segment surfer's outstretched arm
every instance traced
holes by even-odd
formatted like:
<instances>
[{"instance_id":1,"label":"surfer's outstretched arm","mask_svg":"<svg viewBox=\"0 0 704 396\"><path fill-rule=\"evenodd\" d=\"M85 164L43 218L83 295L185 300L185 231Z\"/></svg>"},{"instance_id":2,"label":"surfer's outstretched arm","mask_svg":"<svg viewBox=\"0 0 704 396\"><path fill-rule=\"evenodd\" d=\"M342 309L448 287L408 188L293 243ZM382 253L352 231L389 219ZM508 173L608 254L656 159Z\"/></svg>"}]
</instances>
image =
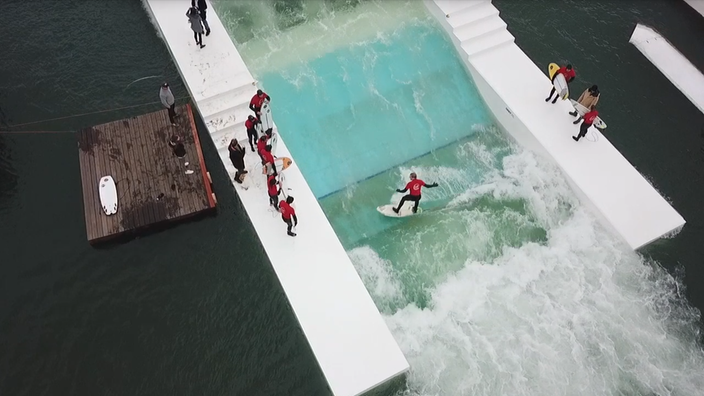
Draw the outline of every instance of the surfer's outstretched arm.
<instances>
[{"instance_id":1,"label":"surfer's outstretched arm","mask_svg":"<svg viewBox=\"0 0 704 396\"><path fill-rule=\"evenodd\" d=\"M438 184L436 183L431 183L433 184L428 184L424 185L424 187L431 188L438 187Z\"/></svg>"},{"instance_id":2,"label":"surfer's outstretched arm","mask_svg":"<svg viewBox=\"0 0 704 396\"><path fill-rule=\"evenodd\" d=\"M406 188L402 189L396 189L396 192L400 193L404 193L407 192L408 188L407 186Z\"/></svg>"}]
</instances>

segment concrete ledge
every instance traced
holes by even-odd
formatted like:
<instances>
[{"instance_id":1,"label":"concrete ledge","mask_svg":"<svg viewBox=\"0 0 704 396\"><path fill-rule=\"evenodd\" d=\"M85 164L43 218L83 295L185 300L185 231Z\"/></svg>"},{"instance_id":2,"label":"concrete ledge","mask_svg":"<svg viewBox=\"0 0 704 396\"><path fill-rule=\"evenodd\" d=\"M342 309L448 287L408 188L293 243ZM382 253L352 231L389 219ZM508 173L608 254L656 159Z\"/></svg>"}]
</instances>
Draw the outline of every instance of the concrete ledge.
<instances>
[{"instance_id":1,"label":"concrete ledge","mask_svg":"<svg viewBox=\"0 0 704 396\"><path fill-rule=\"evenodd\" d=\"M669 79L703 114L704 112L704 75L683 55L662 36L655 30L647 26L638 23L629 41Z\"/></svg>"},{"instance_id":2,"label":"concrete ledge","mask_svg":"<svg viewBox=\"0 0 704 396\"><path fill-rule=\"evenodd\" d=\"M574 109L566 100L553 105L543 102L552 87L545 71L534 64L530 59L515 43L497 39L493 47L483 47L481 52L467 51L469 37L458 38L457 31L461 29L468 30L465 25L450 22L451 12L458 13L464 9L463 18L473 20L468 14L479 8L474 0L424 0L425 4L452 38L456 49L476 83L481 94L500 126L513 136L520 144L544 156L558 165L583 203L592 209L605 226L623 239L633 250L680 229L686 221L671 206L598 130L590 128L591 140L573 141L571 136L576 135L579 127L572 124L573 118L566 113ZM512 64L512 73L504 73L500 65ZM494 31L485 35L500 37L496 31L497 24L488 24ZM482 31L475 31L474 35L482 35ZM490 14L484 8L483 15Z\"/></svg>"},{"instance_id":3,"label":"concrete ledge","mask_svg":"<svg viewBox=\"0 0 704 396\"><path fill-rule=\"evenodd\" d=\"M259 237L333 394L340 396L358 395L384 384L408 370L409 365L389 330L319 205L295 163L284 172L286 189L294 197L300 222L297 238L289 237L279 214L269 207L264 175L257 155L249 150L246 157L249 187L246 191L239 186L235 188ZM213 8L209 4L208 19L213 34L203 38L206 47L201 49L196 46L185 15L188 3L159 0L143 0L164 40L196 105L204 119L226 169L232 177L235 171L230 162L227 149L230 139L246 140L244 121L249 113L247 106L256 89L253 79ZM280 137L275 154L279 156L291 156ZM273 111L276 115L276 103L284 103L287 98L272 98Z\"/></svg>"}]
</instances>

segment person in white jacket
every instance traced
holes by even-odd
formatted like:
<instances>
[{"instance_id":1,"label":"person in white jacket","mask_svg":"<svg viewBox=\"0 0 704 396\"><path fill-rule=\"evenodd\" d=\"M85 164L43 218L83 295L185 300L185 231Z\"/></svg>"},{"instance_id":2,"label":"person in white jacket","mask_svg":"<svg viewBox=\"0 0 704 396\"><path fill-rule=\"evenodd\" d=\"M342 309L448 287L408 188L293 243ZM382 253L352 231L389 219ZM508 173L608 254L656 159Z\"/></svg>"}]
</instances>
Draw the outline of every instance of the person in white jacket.
<instances>
[{"instance_id":1,"label":"person in white jacket","mask_svg":"<svg viewBox=\"0 0 704 396\"><path fill-rule=\"evenodd\" d=\"M168 109L168 113L170 121L173 126L176 126L177 124L175 120L176 116L175 107L175 99L169 87L168 83L164 82L160 90L159 96L162 104Z\"/></svg>"}]
</instances>

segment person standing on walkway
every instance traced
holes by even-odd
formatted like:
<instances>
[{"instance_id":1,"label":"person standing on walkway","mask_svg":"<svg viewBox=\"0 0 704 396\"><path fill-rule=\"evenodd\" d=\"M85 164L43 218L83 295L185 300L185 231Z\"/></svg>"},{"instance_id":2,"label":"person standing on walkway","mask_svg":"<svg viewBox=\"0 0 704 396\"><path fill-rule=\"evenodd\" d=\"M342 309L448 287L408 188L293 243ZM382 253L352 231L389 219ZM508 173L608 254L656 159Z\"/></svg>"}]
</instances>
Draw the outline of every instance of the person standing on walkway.
<instances>
[{"instance_id":1,"label":"person standing on walkway","mask_svg":"<svg viewBox=\"0 0 704 396\"><path fill-rule=\"evenodd\" d=\"M191 3L192 3L192 7L196 7L198 9L199 15L201 19L206 31L205 35L209 37L210 31L209 25L207 22L206 9L207 11L207 4L205 0L197 0L197 6L196 4L196 0L192 0Z\"/></svg>"},{"instance_id":2,"label":"person standing on walkway","mask_svg":"<svg viewBox=\"0 0 704 396\"><path fill-rule=\"evenodd\" d=\"M231 161L233 165L237 170L234 179L238 183L242 183L243 176L249 172L245 170L244 155L245 157L245 150L239 143L236 139L232 139L230 144L228 148L229 152L229 156Z\"/></svg>"},{"instance_id":3,"label":"person standing on walkway","mask_svg":"<svg viewBox=\"0 0 704 396\"><path fill-rule=\"evenodd\" d=\"M247 120L245 121L245 125L247 133L248 139L252 152L256 152L255 151L254 145L257 144L258 136L257 129L256 131L257 124L261 125L261 123L258 119L251 115L249 115Z\"/></svg>"},{"instance_id":4,"label":"person standing on walkway","mask_svg":"<svg viewBox=\"0 0 704 396\"><path fill-rule=\"evenodd\" d=\"M264 166L265 166L267 175L272 175L277 176L278 174L275 163L275 159L272 153L271 154L272 146L267 144L264 151L262 154Z\"/></svg>"},{"instance_id":5,"label":"person standing on walkway","mask_svg":"<svg viewBox=\"0 0 704 396\"><path fill-rule=\"evenodd\" d=\"M279 205L280 211L282 215L282 219L287 225L287 235L294 237L298 234L292 232L292 228L297 225L298 222L295 210L291 205L293 203L294 199L291 195L284 200L280 200Z\"/></svg>"},{"instance_id":6,"label":"person standing on walkway","mask_svg":"<svg viewBox=\"0 0 704 396\"><path fill-rule=\"evenodd\" d=\"M175 107L175 99L173 95L167 82L164 82L160 90L159 96L162 104L168 109L168 113L170 121L173 126L177 126L176 119L175 121L176 116Z\"/></svg>"},{"instance_id":7,"label":"person standing on walkway","mask_svg":"<svg viewBox=\"0 0 704 396\"><path fill-rule=\"evenodd\" d=\"M257 119L260 119L261 113L261 108L265 100L270 101L271 99L269 95L268 95L259 88L256 93L252 98L249 105L250 110L254 112Z\"/></svg>"},{"instance_id":8,"label":"person standing on walkway","mask_svg":"<svg viewBox=\"0 0 704 396\"><path fill-rule=\"evenodd\" d=\"M550 83L553 83L556 77L561 73L565 78L567 84L574 80L576 74L571 64L567 64L565 67L561 67L553 76ZM553 84L549 97L545 99L545 102L549 102L552 97L556 92L555 86ZM554 99L551 104L555 104L560 95L558 92Z\"/></svg>"},{"instance_id":9,"label":"person standing on walkway","mask_svg":"<svg viewBox=\"0 0 704 396\"><path fill-rule=\"evenodd\" d=\"M598 112L595 105L590 106L590 111L584 114L582 123L580 126L580 131L578 135L573 137L574 141L578 141L585 136L588 130L592 125L599 113Z\"/></svg>"},{"instance_id":10,"label":"person standing on walkway","mask_svg":"<svg viewBox=\"0 0 704 396\"><path fill-rule=\"evenodd\" d=\"M269 175L267 179L267 184L268 194L270 199L270 203L277 211L279 210L278 201L278 197L281 191L279 187L277 177L273 175Z\"/></svg>"},{"instance_id":11,"label":"person standing on walkway","mask_svg":"<svg viewBox=\"0 0 704 396\"><path fill-rule=\"evenodd\" d=\"M201 17L197 8L195 7L190 7L186 14L189 20L190 26L194 33L194 38L197 44L200 48L204 48L206 46L202 42L203 25Z\"/></svg>"},{"instance_id":12,"label":"person standing on walkway","mask_svg":"<svg viewBox=\"0 0 704 396\"><path fill-rule=\"evenodd\" d=\"M590 109L592 106L596 106L598 102L600 97L600 93L597 85L593 85L593 86L587 89L582 93L577 101L581 105L586 109ZM575 111L569 113L569 114L578 118L572 124L577 124L581 121L583 116L579 115L579 111L575 109Z\"/></svg>"}]
</instances>

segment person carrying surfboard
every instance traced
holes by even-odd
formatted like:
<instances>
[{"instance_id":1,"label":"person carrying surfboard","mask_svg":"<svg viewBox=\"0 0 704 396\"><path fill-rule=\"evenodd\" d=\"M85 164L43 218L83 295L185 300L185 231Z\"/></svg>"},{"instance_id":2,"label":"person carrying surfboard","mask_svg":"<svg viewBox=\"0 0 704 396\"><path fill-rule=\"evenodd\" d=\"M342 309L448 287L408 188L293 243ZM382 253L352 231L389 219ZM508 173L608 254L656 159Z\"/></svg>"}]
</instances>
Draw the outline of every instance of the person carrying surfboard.
<instances>
[{"instance_id":1,"label":"person carrying surfboard","mask_svg":"<svg viewBox=\"0 0 704 396\"><path fill-rule=\"evenodd\" d=\"M243 176L249 172L245 170L245 161L244 163L245 150L239 143L236 139L232 139L230 145L228 146L229 154L230 159L233 165L237 169L234 179L236 182L241 184L243 181Z\"/></svg>"},{"instance_id":2,"label":"person carrying surfboard","mask_svg":"<svg viewBox=\"0 0 704 396\"><path fill-rule=\"evenodd\" d=\"M582 93L577 101L581 105L586 109L590 109L592 106L596 106L598 102L600 97L600 93L597 85L593 85ZM582 119L582 117L577 109L574 110L576 111L568 113L578 118L572 124L578 124Z\"/></svg>"},{"instance_id":3,"label":"person carrying surfboard","mask_svg":"<svg viewBox=\"0 0 704 396\"><path fill-rule=\"evenodd\" d=\"M565 67L561 67L552 77L551 82L555 83L554 82L555 78L561 73L564 77L568 84L575 79L576 74L571 64L567 64ZM549 97L545 99L545 102L549 102L552 97L556 92L555 86L553 84ZM551 104L555 104L560 95L559 92L555 97Z\"/></svg>"},{"instance_id":4,"label":"person carrying surfboard","mask_svg":"<svg viewBox=\"0 0 704 396\"><path fill-rule=\"evenodd\" d=\"M262 155L264 164L266 168L266 174L271 175L278 176L277 170L275 164L275 158L271 152L272 148L271 145L266 145L266 146Z\"/></svg>"},{"instance_id":5,"label":"person carrying surfboard","mask_svg":"<svg viewBox=\"0 0 704 396\"><path fill-rule=\"evenodd\" d=\"M250 110L254 112L257 119L260 119L261 113L261 108L265 100L267 101L271 101L271 97L260 89L258 89L256 93L252 98L249 105Z\"/></svg>"},{"instance_id":6,"label":"person carrying surfboard","mask_svg":"<svg viewBox=\"0 0 704 396\"><path fill-rule=\"evenodd\" d=\"M421 187L433 188L438 186L438 183L427 184L422 180L417 178L415 171L410 174L410 182L408 182L404 189L397 189L396 191L400 193L404 193L409 190L409 194L403 196L400 202L397 207L393 208L394 213L399 213L399 211L403 206L406 201L412 201L415 203L413 209L413 213L417 213L418 206L421 199Z\"/></svg>"},{"instance_id":7,"label":"person carrying surfboard","mask_svg":"<svg viewBox=\"0 0 704 396\"><path fill-rule=\"evenodd\" d=\"M287 224L287 235L294 237L298 234L292 232L292 228L297 225L298 222L295 210L290 204L293 203L294 199L292 196L288 196L285 200L281 200L279 203L280 212L282 216L282 220Z\"/></svg>"},{"instance_id":8,"label":"person carrying surfboard","mask_svg":"<svg viewBox=\"0 0 704 396\"><path fill-rule=\"evenodd\" d=\"M574 141L579 141L579 139L585 136L589 128L593 123L598 116L598 112L595 105L590 106L590 111L584 114L582 123L580 126L580 130L578 135L573 137Z\"/></svg>"},{"instance_id":9,"label":"person carrying surfboard","mask_svg":"<svg viewBox=\"0 0 704 396\"><path fill-rule=\"evenodd\" d=\"M245 121L245 125L247 133L248 139L252 152L256 152L255 151L254 145L257 143L258 135L256 128L257 124L262 124L258 119L251 115L249 115L247 120Z\"/></svg>"}]
</instances>

